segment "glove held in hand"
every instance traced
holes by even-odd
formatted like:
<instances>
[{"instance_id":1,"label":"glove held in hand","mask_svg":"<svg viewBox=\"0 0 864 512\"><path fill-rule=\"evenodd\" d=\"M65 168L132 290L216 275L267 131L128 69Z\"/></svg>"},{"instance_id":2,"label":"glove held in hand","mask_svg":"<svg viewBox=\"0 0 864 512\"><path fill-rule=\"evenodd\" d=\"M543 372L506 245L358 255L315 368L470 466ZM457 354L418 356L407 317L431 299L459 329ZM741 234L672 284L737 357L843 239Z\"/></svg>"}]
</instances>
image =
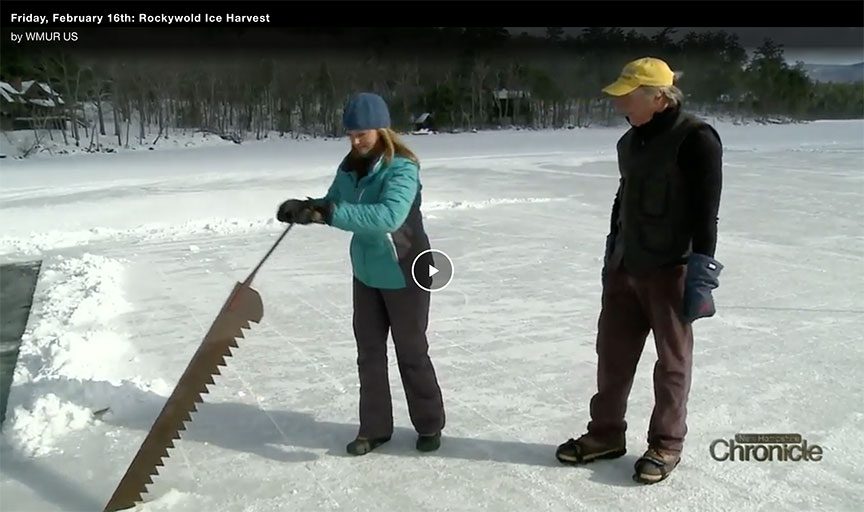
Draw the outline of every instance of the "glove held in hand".
<instances>
[{"instance_id":1,"label":"glove held in hand","mask_svg":"<svg viewBox=\"0 0 864 512\"><path fill-rule=\"evenodd\" d=\"M281 222L292 223L296 222L301 213L305 209L309 207L309 200L293 199L289 199L282 203L278 209L276 219Z\"/></svg>"},{"instance_id":2,"label":"glove held in hand","mask_svg":"<svg viewBox=\"0 0 864 512\"><path fill-rule=\"evenodd\" d=\"M689 323L701 318L712 317L716 312L712 291L719 286L719 276L724 266L710 256L694 253L689 257L685 282L683 306L683 319Z\"/></svg>"},{"instance_id":3,"label":"glove held in hand","mask_svg":"<svg viewBox=\"0 0 864 512\"><path fill-rule=\"evenodd\" d=\"M322 224L329 223L329 219L332 215L332 205L329 203L317 204L313 198L307 198L306 200L294 199L290 199L282 203L277 212L277 219L281 222L291 223L303 225L307 224L318 223Z\"/></svg>"}]
</instances>

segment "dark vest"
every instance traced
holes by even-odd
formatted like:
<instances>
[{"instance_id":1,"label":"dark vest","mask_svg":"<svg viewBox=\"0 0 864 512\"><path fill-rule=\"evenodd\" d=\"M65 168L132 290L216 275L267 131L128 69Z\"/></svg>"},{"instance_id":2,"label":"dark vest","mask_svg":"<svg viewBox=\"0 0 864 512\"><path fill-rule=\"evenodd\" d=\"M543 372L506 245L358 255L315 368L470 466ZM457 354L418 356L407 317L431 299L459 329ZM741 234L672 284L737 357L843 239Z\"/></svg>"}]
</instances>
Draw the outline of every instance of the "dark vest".
<instances>
[{"instance_id":1,"label":"dark vest","mask_svg":"<svg viewBox=\"0 0 864 512\"><path fill-rule=\"evenodd\" d=\"M620 173L618 235L612 259L613 267L622 262L628 272L635 274L644 273L660 267L684 262L690 253L692 236L687 220L687 200L685 196L682 177L677 161L680 144L693 129L704 124L702 120L682 111L669 127L645 141L632 128L621 137L617 145L619 169Z\"/></svg>"}]
</instances>

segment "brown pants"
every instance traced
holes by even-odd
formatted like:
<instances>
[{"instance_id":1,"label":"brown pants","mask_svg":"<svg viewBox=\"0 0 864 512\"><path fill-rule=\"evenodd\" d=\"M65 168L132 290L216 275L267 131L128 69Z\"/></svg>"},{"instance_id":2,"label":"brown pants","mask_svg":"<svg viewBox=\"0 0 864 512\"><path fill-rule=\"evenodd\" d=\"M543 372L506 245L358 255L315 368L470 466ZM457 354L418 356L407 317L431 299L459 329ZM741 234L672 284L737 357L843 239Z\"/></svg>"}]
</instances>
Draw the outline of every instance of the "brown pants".
<instances>
[{"instance_id":1,"label":"brown pants","mask_svg":"<svg viewBox=\"0 0 864 512\"><path fill-rule=\"evenodd\" d=\"M434 434L444 429L445 415L441 392L435 370L428 354L428 344L426 333L430 303L430 292L422 290L409 277L409 286L398 290L387 290L370 288L354 278L353 299L354 311L353 324L358 353L358 366L360 385L360 398L359 409L360 421L359 436L369 438L390 437L393 432L392 402L388 374L387 344L388 334L392 334L400 374L406 396L411 422L419 434Z\"/></svg>"},{"instance_id":2,"label":"brown pants","mask_svg":"<svg viewBox=\"0 0 864 512\"><path fill-rule=\"evenodd\" d=\"M687 403L691 382L693 339L691 326L680 319L686 267L681 265L657 270L646 276L634 277L621 268L609 270L602 296L602 307L598 323L597 350L598 357L597 392L590 401L591 420L588 424L588 431L601 437L622 435L626 430L625 412L635 373L649 331L653 331L658 358L653 375L655 404L648 431L648 446L681 452L687 430L686 421Z\"/></svg>"}]
</instances>

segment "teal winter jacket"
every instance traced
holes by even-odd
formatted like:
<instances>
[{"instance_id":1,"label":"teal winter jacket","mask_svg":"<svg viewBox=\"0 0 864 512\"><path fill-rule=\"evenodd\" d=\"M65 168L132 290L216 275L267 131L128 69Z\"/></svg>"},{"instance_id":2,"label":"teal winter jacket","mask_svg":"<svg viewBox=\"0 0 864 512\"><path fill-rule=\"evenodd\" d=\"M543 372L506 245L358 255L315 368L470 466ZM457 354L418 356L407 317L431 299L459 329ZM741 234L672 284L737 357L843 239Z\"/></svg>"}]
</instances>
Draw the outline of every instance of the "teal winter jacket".
<instances>
[{"instance_id":1,"label":"teal winter jacket","mask_svg":"<svg viewBox=\"0 0 864 512\"><path fill-rule=\"evenodd\" d=\"M358 180L358 174L348 168L344 160L339 167L326 195L315 201L332 203L332 209L328 222L331 226L353 233L350 244L350 257L354 276L369 287L388 289L398 289L412 283L411 267L418 255L430 247L420 212L422 186L419 177L419 165L406 157L395 156L388 164L379 158L364 177Z\"/></svg>"}]
</instances>

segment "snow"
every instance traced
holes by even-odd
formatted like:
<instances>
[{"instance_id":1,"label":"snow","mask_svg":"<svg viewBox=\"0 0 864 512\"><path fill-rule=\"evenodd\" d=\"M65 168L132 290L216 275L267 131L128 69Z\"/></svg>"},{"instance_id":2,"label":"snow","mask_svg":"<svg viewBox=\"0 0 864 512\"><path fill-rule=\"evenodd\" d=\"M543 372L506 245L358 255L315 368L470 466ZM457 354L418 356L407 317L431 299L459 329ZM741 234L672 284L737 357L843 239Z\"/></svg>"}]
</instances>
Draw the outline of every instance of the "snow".
<instances>
[{"instance_id":1,"label":"snow","mask_svg":"<svg viewBox=\"0 0 864 512\"><path fill-rule=\"evenodd\" d=\"M303 226L291 232L252 284L264 298L264 319L247 333L153 484L138 511L413 510L600 510L631 509L706 510L857 510L864 491L862 381L855 377L864 363L859 269L864 251L860 206L864 188L864 120L783 125L718 125L726 147L718 258L726 267L715 295L719 314L696 324L695 370L683 462L667 482L645 488L630 481L634 460L642 453L653 400L651 372L657 354L649 337L628 405L628 455L579 468L563 467L553 458L556 445L583 431L595 385L595 337L603 247L617 178L614 147L621 129L486 132L405 137L423 160L424 214L433 246L452 256L456 279L433 298L429 349L443 388L449 423L439 452L417 454L394 356L390 358L396 432L392 441L368 457L349 458L343 448L357 431L356 348L352 338L348 234L322 226ZM284 198L323 195L346 148L345 141L280 139L119 153L52 156L2 161L0 263L41 257L43 265L0 440L0 500L3 510L101 510L235 281L244 279L282 231L274 212ZM717 462L709 457L709 444L742 432L798 432L825 451L821 462Z\"/></svg>"},{"instance_id":2,"label":"snow","mask_svg":"<svg viewBox=\"0 0 864 512\"><path fill-rule=\"evenodd\" d=\"M47 107L52 108L56 106L56 105L53 99L45 99L35 98L28 101L33 104L43 107Z\"/></svg>"},{"instance_id":3,"label":"snow","mask_svg":"<svg viewBox=\"0 0 864 512\"><path fill-rule=\"evenodd\" d=\"M37 398L29 409L21 407L16 408L11 420L10 436L13 446L17 447L20 451L29 455L41 456L50 453L55 450L55 445L66 433L84 428L89 424L92 416L89 410L73 403L62 401L56 394L49 394Z\"/></svg>"},{"instance_id":4,"label":"snow","mask_svg":"<svg viewBox=\"0 0 864 512\"><path fill-rule=\"evenodd\" d=\"M64 140L63 134L58 130L40 130L38 139L32 130L19 130L4 132L0 138L0 154L5 158L21 159L25 157L34 160L59 156L125 153L136 151L157 151L232 145L236 144L210 132L186 131L175 132L159 137L158 127L145 133L143 139L139 139L137 121L131 123L130 136L126 137L127 127L124 123L121 129L122 142L118 140L113 123L107 120L105 124L106 135L93 135L80 130L81 139L77 147L71 134L67 130L68 145ZM103 117L111 116L111 106L103 107ZM88 120L96 119L95 114L88 114ZM87 103L87 110L96 110Z\"/></svg>"}]
</instances>

